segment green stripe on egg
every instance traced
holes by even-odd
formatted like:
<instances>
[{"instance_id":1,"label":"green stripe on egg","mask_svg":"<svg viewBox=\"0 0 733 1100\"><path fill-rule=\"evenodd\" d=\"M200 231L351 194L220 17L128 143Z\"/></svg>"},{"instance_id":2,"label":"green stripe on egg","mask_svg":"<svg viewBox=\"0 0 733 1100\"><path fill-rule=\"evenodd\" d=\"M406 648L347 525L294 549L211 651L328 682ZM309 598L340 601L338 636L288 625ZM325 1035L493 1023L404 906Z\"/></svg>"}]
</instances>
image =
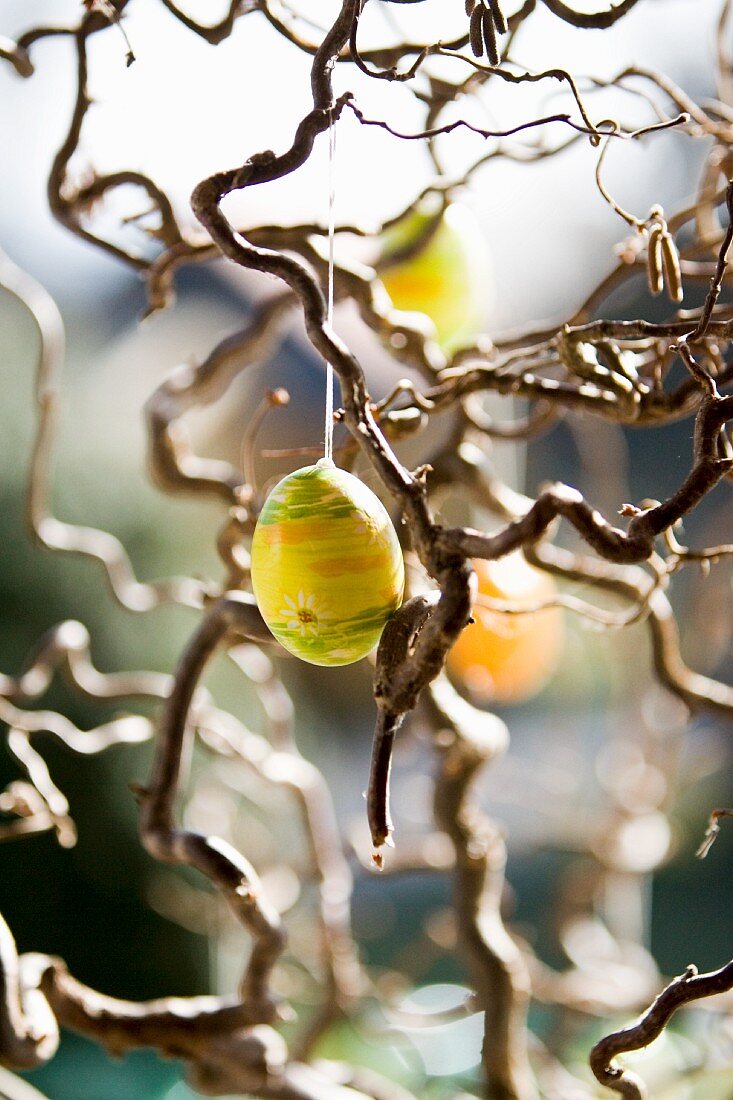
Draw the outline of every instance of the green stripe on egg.
<instances>
[{"instance_id":1,"label":"green stripe on egg","mask_svg":"<svg viewBox=\"0 0 733 1100\"><path fill-rule=\"evenodd\" d=\"M388 513L377 497L354 476L323 460L319 464L300 469L277 483L265 502L253 536L251 570L254 593L265 622L278 641L292 654L315 665L335 666L353 663L368 654L378 641L386 621L401 603L404 584L404 567L400 546Z\"/></svg>"}]
</instances>

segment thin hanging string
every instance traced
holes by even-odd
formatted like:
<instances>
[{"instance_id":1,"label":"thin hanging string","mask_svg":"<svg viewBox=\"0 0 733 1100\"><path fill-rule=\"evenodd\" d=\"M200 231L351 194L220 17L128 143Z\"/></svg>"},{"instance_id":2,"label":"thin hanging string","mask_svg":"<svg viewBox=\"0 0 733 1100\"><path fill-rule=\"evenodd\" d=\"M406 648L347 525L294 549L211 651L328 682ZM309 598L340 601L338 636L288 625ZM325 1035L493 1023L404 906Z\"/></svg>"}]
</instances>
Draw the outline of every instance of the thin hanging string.
<instances>
[{"instance_id":1,"label":"thin hanging string","mask_svg":"<svg viewBox=\"0 0 733 1100\"><path fill-rule=\"evenodd\" d=\"M334 301L334 248L335 226L335 195L336 173L335 167L336 139L332 113L329 122L329 192L328 227L328 272L327 295L327 322L330 329L333 325ZM324 445L324 455L326 460L333 461L333 369L331 363L326 362L326 397Z\"/></svg>"}]
</instances>

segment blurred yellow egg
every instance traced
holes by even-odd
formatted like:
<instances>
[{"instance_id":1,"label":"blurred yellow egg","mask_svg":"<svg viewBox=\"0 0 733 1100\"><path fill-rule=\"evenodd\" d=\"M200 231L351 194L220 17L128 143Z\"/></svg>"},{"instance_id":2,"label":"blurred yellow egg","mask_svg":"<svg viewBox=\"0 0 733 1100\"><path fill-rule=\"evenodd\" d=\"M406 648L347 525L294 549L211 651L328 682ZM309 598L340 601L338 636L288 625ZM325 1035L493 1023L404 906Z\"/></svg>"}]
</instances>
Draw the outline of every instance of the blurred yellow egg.
<instances>
[{"instance_id":1,"label":"blurred yellow egg","mask_svg":"<svg viewBox=\"0 0 733 1100\"><path fill-rule=\"evenodd\" d=\"M315 665L337 666L353 663L368 654L378 641L385 623L401 603L404 583L404 567L401 549L389 515L375 494L354 476L321 459L321 463L298 470L281 480L270 493L263 507L253 536L251 573L254 593L265 622L278 641L292 654Z\"/></svg>"},{"instance_id":2,"label":"blurred yellow egg","mask_svg":"<svg viewBox=\"0 0 733 1100\"><path fill-rule=\"evenodd\" d=\"M420 236L436 215L418 211L404 218L385 234L381 260L376 267L396 310L426 313L435 326L438 342L447 353L484 330L493 291L493 279L483 231L476 218L466 207L455 204L446 208L437 227L419 252L407 259L391 263L389 258L407 247Z\"/></svg>"}]
</instances>

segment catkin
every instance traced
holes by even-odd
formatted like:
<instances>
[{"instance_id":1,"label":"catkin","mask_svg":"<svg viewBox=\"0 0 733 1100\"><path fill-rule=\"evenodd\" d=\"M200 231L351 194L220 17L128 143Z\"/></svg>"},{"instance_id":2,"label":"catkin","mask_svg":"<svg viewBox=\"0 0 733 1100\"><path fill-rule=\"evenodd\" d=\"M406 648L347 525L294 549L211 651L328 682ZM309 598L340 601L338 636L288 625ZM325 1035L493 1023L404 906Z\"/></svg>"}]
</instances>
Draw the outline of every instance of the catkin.
<instances>
[{"instance_id":1,"label":"catkin","mask_svg":"<svg viewBox=\"0 0 733 1100\"><path fill-rule=\"evenodd\" d=\"M483 8L482 15L482 28L487 57L491 66L497 66L499 62L499 55L497 42L496 31L492 14L487 8Z\"/></svg>"},{"instance_id":2,"label":"catkin","mask_svg":"<svg viewBox=\"0 0 733 1100\"><path fill-rule=\"evenodd\" d=\"M683 298L683 291L681 274L678 251L670 234L666 231L661 234L661 257L663 272L669 298L679 304Z\"/></svg>"},{"instance_id":3,"label":"catkin","mask_svg":"<svg viewBox=\"0 0 733 1100\"><path fill-rule=\"evenodd\" d=\"M659 295L663 289L662 244L662 226L658 223L653 225L649 232L647 260L647 274L649 291L653 295Z\"/></svg>"},{"instance_id":4,"label":"catkin","mask_svg":"<svg viewBox=\"0 0 733 1100\"><path fill-rule=\"evenodd\" d=\"M483 55L484 49L482 31L482 14L485 9L480 5L475 7L471 15L469 27L469 39L471 48L474 56L479 57Z\"/></svg>"},{"instance_id":5,"label":"catkin","mask_svg":"<svg viewBox=\"0 0 733 1100\"><path fill-rule=\"evenodd\" d=\"M499 0L488 0L488 6L492 14L495 27L498 33L503 34L507 32L507 23L499 3Z\"/></svg>"}]
</instances>

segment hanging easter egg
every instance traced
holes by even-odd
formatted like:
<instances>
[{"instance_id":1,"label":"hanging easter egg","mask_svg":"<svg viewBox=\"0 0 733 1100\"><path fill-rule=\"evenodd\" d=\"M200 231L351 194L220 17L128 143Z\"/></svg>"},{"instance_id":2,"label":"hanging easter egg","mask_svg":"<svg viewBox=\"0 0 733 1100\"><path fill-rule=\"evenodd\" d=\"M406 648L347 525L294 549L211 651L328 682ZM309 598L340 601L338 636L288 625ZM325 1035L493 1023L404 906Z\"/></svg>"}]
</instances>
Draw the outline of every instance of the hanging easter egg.
<instances>
[{"instance_id":1,"label":"hanging easter egg","mask_svg":"<svg viewBox=\"0 0 733 1100\"><path fill-rule=\"evenodd\" d=\"M555 670L562 651L564 634L562 615L560 608L547 608L526 614L507 614L481 605L481 596L529 608L550 602L558 593L552 577L528 565L521 552L517 551L497 561L474 560L473 564L478 578L478 596L472 611L473 622L465 627L449 654L447 666L451 676L479 701L512 704L527 700L538 693L546 684Z\"/></svg>"},{"instance_id":2,"label":"hanging easter egg","mask_svg":"<svg viewBox=\"0 0 733 1100\"><path fill-rule=\"evenodd\" d=\"M413 255L401 260L396 257L428 230L436 214L419 209L397 222L385 235L381 257L377 264L378 273L396 309L402 311L415 311L427 314L434 323L439 344L448 352L483 331L493 291L493 279L482 228L470 211L461 205L449 205L443 213L436 229L427 233L425 245Z\"/></svg>"},{"instance_id":3,"label":"hanging easter egg","mask_svg":"<svg viewBox=\"0 0 733 1100\"><path fill-rule=\"evenodd\" d=\"M377 497L355 477L324 458L318 464L300 469L281 480L270 493L260 514L252 542L251 573L254 593L266 624L280 643L292 654L312 664L328 666L348 665L367 655L377 643L385 623L401 603L404 583L404 567L401 549L389 515Z\"/></svg>"}]
</instances>

